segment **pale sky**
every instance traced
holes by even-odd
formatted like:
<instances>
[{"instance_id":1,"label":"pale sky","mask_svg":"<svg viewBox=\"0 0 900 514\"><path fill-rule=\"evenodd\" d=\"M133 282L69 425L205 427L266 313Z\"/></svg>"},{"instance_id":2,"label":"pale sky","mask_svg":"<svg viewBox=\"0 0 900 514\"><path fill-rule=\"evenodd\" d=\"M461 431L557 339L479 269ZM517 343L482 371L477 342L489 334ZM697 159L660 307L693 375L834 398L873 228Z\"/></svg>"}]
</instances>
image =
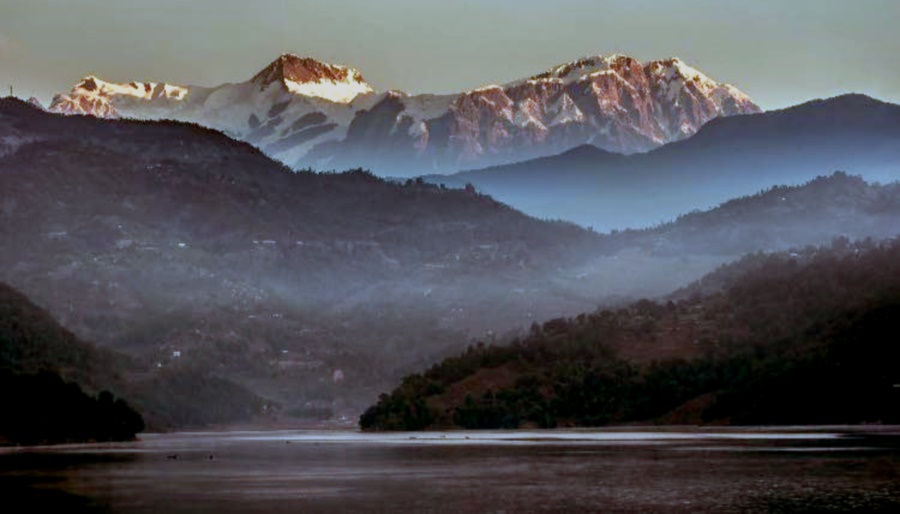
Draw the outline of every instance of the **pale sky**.
<instances>
[{"instance_id":1,"label":"pale sky","mask_svg":"<svg viewBox=\"0 0 900 514\"><path fill-rule=\"evenodd\" d=\"M0 93L5 95L11 82L18 96L36 96L46 103L55 92L68 91L81 77L92 74L109 81L161 81L185 85L210 85L247 80L284 51L356 67L377 90L398 89L413 93L457 92L491 83L505 83L587 55L621 53L645 60L677 56L719 81L732 83L768 109L848 92L860 92L900 104L900 0L693 0L671 1L629 0L167 0L0 0Z\"/></svg>"}]
</instances>

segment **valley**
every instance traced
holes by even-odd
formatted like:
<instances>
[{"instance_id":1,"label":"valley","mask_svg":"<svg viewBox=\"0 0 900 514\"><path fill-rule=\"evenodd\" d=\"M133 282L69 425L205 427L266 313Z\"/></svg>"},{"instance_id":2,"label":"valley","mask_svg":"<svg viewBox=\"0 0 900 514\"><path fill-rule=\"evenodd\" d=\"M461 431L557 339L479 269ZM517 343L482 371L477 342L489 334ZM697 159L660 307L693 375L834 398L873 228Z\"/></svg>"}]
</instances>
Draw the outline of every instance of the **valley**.
<instances>
[{"instance_id":1,"label":"valley","mask_svg":"<svg viewBox=\"0 0 900 514\"><path fill-rule=\"evenodd\" d=\"M252 147L199 125L57 116L8 99L0 106L0 124L7 144L0 163L2 279L26 294L76 335L122 355L121 379L103 384L133 397L155 429L251 422L268 424L333 418L354 419L380 390L388 390L401 378L480 341L497 344L525 335L533 324L599 308L621 308L638 299L661 297L746 254L830 244L835 237L878 240L895 235L900 205L896 184L877 185L840 172L797 186L777 187L646 229L600 233L565 222L532 219L472 188L455 189L418 180L386 181L361 170L330 174L291 171Z\"/></svg>"},{"instance_id":2,"label":"valley","mask_svg":"<svg viewBox=\"0 0 900 514\"><path fill-rule=\"evenodd\" d=\"M0 22L0 513L86 513L545 513L594 512L759 513L900 512L900 75L896 63L900 2L823 0L742 2L605 0L425 2L412 0L67 2L60 0L1 0Z\"/></svg>"}]
</instances>

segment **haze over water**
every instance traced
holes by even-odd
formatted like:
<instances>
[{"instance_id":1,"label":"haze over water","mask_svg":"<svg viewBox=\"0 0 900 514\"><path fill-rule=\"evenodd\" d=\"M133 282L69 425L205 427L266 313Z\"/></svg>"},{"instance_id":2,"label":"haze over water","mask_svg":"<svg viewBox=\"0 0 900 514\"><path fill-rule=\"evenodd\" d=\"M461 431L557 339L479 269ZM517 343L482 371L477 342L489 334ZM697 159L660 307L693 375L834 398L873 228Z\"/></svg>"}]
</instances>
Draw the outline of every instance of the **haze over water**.
<instances>
[{"instance_id":1,"label":"haze over water","mask_svg":"<svg viewBox=\"0 0 900 514\"><path fill-rule=\"evenodd\" d=\"M575 512L579 511L650 512L890 511L900 507L898 431L879 426L876 432L829 427L821 429L628 429L491 432L447 432L372 434L344 431L192 433L142 436L140 442L110 445L78 445L49 448L5 449L0 456L0 485L10 504L31 512L47 507L58 511L177 512Z\"/></svg>"}]
</instances>

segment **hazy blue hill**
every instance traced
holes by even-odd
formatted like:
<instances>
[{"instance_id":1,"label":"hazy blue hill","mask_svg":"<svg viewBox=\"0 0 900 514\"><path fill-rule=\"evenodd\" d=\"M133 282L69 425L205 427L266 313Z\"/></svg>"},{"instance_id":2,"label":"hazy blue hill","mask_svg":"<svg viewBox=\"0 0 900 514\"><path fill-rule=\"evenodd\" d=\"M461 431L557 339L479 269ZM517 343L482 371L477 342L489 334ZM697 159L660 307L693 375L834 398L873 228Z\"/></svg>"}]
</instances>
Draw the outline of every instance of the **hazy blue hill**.
<instances>
[{"instance_id":1,"label":"hazy blue hill","mask_svg":"<svg viewBox=\"0 0 900 514\"><path fill-rule=\"evenodd\" d=\"M818 177L799 186L774 186L756 194L730 200L710 210L693 212L679 216L676 220L643 230L625 230L605 237L611 248L637 248L655 255L714 254L735 256L760 251L778 251L800 246L824 244L839 236L854 239L894 237L900 233L900 183L896 182L884 185L868 183L860 177L837 172L831 175Z\"/></svg>"},{"instance_id":2,"label":"hazy blue hill","mask_svg":"<svg viewBox=\"0 0 900 514\"><path fill-rule=\"evenodd\" d=\"M708 123L694 136L647 153L627 156L616 156L584 148L554 157L442 176L429 176L430 181L452 185L469 182L479 189L529 214L541 217L570 220L600 230L645 227L669 220L690 210L710 208L731 198L747 195L774 185L798 185L832 170L842 170L877 182L900 180L900 106L879 101L863 95L845 95L829 99L813 101L783 110L715 119ZM564 197L566 202L550 202Z\"/></svg>"}]
</instances>

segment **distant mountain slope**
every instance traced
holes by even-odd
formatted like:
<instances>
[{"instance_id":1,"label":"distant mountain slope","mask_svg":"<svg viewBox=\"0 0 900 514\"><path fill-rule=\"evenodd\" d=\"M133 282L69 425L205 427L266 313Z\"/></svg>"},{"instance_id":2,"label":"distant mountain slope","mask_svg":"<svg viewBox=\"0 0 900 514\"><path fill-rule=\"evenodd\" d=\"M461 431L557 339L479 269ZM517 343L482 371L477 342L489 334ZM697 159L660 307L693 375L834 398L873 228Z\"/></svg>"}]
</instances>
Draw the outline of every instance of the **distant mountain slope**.
<instances>
[{"instance_id":1,"label":"distant mountain slope","mask_svg":"<svg viewBox=\"0 0 900 514\"><path fill-rule=\"evenodd\" d=\"M708 208L732 198L748 195L776 184L795 185L834 170L857 174L868 180L891 181L900 179L900 107L860 95L848 95L825 100L818 100L780 111L711 120L695 136L644 154L620 156L589 147L578 148L557 156L492 168L463 172L454 175L428 177L429 181L451 185L471 183L478 189L534 216L568 220L600 230L645 227L669 220L691 210Z\"/></svg>"},{"instance_id":2,"label":"distant mountain slope","mask_svg":"<svg viewBox=\"0 0 900 514\"><path fill-rule=\"evenodd\" d=\"M363 167L383 175L404 176L515 161L559 152L587 142L619 152L643 151L691 135L712 118L760 111L747 96L731 85L718 83L676 58L641 63L624 55L587 57L502 86L492 85L452 95L409 95L399 92L376 93L357 70L285 53L248 81L212 87L181 86L154 82L109 83L89 75L68 93L57 95L48 109L60 113L150 119L174 119L193 122L224 131L232 137L250 142L293 168L340 169Z\"/></svg>"},{"instance_id":3,"label":"distant mountain slope","mask_svg":"<svg viewBox=\"0 0 900 514\"><path fill-rule=\"evenodd\" d=\"M734 274L717 289L689 291L680 299L662 304L644 300L619 310L603 310L533 326L529 334L497 346L480 344L421 373L408 376L391 394L384 394L359 420L363 429L411 430L435 427L496 428L575 426L658 421L667 424L812 424L893 423L900 421L900 373L896 365L900 350L895 337L900 311L900 246L897 242L848 244L845 240L829 248L816 248L785 254L752 256L732 267Z\"/></svg>"},{"instance_id":4,"label":"distant mountain slope","mask_svg":"<svg viewBox=\"0 0 900 514\"><path fill-rule=\"evenodd\" d=\"M467 334L528 323L529 316L544 316L596 304L598 294L566 271L598 250L599 237L571 224L540 222L472 191L442 189L413 181L404 185L389 183L363 172L336 174L294 173L250 146L208 129L174 122L115 121L45 114L21 102L1 100L0 117L0 278L23 290L77 334L131 354L150 378L171 373L235 381L268 399L267 410L278 405L303 413L347 409L346 402L375 384L394 379L397 371L441 352ZM216 417L202 409L222 407L209 399L198 404L196 422Z\"/></svg>"},{"instance_id":5,"label":"distant mountain slope","mask_svg":"<svg viewBox=\"0 0 900 514\"><path fill-rule=\"evenodd\" d=\"M612 249L637 248L655 255L713 254L734 256L761 251L782 251L799 246L825 244L837 237L855 239L895 237L900 233L900 181L884 185L867 183L860 177L837 172L829 176L820 177L799 186L775 186L757 194L731 200L707 211L697 211L680 216L674 221L643 230L625 230L604 237Z\"/></svg>"}]
</instances>

